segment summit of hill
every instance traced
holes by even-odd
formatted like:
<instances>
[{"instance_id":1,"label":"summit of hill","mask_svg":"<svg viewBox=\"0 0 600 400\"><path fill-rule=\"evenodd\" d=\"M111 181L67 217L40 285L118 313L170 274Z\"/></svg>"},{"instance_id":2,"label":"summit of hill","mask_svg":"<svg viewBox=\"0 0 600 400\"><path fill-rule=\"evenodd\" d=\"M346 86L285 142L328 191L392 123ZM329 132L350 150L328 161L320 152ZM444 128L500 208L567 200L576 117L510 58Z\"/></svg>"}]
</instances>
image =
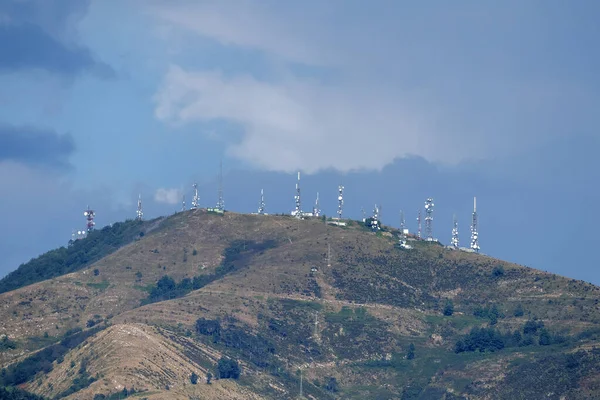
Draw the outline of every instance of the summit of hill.
<instances>
[{"instance_id":1,"label":"summit of hill","mask_svg":"<svg viewBox=\"0 0 600 400\"><path fill-rule=\"evenodd\" d=\"M600 397L600 350L596 349L600 331L600 289L594 285L517 265L480 254L453 250L434 242L412 240L410 250L398 246L398 232L388 227L375 233L361 222L347 220L345 226L332 225L320 217L301 220L282 215L219 214L197 209L146 222L130 221L100 230L66 248L55 250L27 263L0 281L1 385L48 398L99 399L134 397L152 399L280 399L301 397L317 399L536 399L579 399Z\"/></svg>"}]
</instances>

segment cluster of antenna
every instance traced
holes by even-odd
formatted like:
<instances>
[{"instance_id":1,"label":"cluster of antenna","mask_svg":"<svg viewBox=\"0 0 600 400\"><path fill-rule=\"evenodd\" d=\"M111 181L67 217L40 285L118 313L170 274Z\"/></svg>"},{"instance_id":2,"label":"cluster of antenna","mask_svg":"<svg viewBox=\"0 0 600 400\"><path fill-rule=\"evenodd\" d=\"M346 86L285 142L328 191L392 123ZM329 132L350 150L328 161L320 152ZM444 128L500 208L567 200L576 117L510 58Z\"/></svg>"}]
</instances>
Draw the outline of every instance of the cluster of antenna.
<instances>
[{"instance_id":1,"label":"cluster of antenna","mask_svg":"<svg viewBox=\"0 0 600 400\"><path fill-rule=\"evenodd\" d=\"M476 206L476 200L474 196L471 230L471 240L469 249L459 248L459 237L458 220L455 213L453 217L453 224L450 248L479 252L480 248L478 234L478 218ZM319 193L317 192L315 202L311 212L302 212L300 177L300 172L298 172L294 199L295 208L290 214L296 218L301 219L305 217L321 217ZM425 211L425 241L437 241L433 234L433 221L434 203L433 198L429 197L425 201L424 207ZM72 242L85 236L95 228L95 211L89 207L83 212L86 219L86 230L72 231ZM370 228L374 231L381 231L381 207L375 204L372 216L367 220L364 209L361 208L363 222L369 222ZM218 177L218 198L216 207L206 209L209 211L221 213L225 211L222 182L223 178L221 162ZM340 225L347 225L342 221L344 201L343 194L345 189L343 185L338 185L338 197L337 218L333 218L329 223ZM406 227L404 212L400 210L400 220L399 243L402 248L412 248L406 243L409 238L409 231ZM190 209L195 210L200 208L200 199L197 182L192 185L194 192ZM261 189L257 215L267 215L263 188ZM422 210L419 208L417 216L417 228L416 239L422 239ZM141 194L138 197L136 216L136 220L141 221L144 217ZM186 211L185 193L182 199L182 206L181 211Z\"/></svg>"}]
</instances>

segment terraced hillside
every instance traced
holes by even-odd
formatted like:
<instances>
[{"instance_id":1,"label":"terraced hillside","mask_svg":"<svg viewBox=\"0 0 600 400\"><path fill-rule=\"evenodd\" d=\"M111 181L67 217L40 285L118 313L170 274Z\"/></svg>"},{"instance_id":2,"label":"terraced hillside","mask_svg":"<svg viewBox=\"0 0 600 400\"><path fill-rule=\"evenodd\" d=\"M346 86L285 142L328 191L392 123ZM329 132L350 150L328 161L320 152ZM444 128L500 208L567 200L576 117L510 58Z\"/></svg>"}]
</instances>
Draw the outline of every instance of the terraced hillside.
<instances>
[{"instance_id":1,"label":"terraced hillside","mask_svg":"<svg viewBox=\"0 0 600 400\"><path fill-rule=\"evenodd\" d=\"M0 294L0 335L6 335L2 341L0 386L16 386L47 398L91 399L135 397L153 399L298 398L302 381L302 396L317 399L417 399L486 399L587 398L600 397L600 351L595 349L600 330L599 287L505 262L482 255L453 251L435 243L414 241L412 251L398 248L394 230L374 233L358 222L350 221L347 227L332 226L320 219L298 221L287 216L219 215L196 209L153 222L152 230L80 270ZM237 361L241 374L226 379L229 359ZM206 384L209 372L214 378Z\"/></svg>"}]
</instances>

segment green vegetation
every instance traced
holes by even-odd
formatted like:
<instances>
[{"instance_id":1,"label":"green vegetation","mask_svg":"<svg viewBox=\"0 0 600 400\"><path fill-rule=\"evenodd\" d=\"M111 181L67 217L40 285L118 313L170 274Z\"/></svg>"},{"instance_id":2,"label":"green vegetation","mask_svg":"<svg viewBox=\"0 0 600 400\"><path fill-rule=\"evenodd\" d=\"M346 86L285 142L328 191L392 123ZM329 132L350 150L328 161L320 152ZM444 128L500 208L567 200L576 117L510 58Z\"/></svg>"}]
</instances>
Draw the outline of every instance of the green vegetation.
<instances>
[{"instance_id":1,"label":"green vegetation","mask_svg":"<svg viewBox=\"0 0 600 400\"><path fill-rule=\"evenodd\" d=\"M0 280L0 293L9 291L38 282L80 270L134 241L146 227L146 222L128 220L130 221L120 222L89 233L84 239L77 240L67 247L62 247L48 252L19 266L17 270L13 271Z\"/></svg>"},{"instance_id":2,"label":"green vegetation","mask_svg":"<svg viewBox=\"0 0 600 400\"><path fill-rule=\"evenodd\" d=\"M80 366L77 376L73 379L72 384L68 389L60 393L56 398L62 398L68 396L81 390L87 387L97 379L91 377L87 371L87 359L82 359Z\"/></svg>"},{"instance_id":3,"label":"green vegetation","mask_svg":"<svg viewBox=\"0 0 600 400\"><path fill-rule=\"evenodd\" d=\"M86 339L104 328L99 327L95 327L85 331L78 329L71 330L66 332L63 339L58 343L50 346L28 357L23 360L4 369L0 373L0 386L16 386L31 380L39 373L48 374L53 368L53 362L62 357L70 350L76 347Z\"/></svg>"},{"instance_id":4,"label":"green vegetation","mask_svg":"<svg viewBox=\"0 0 600 400\"><path fill-rule=\"evenodd\" d=\"M253 255L260 253L276 246L276 242L272 241L259 242L240 240L232 242L223 252L224 258L220 266L215 269L214 273L197 276L192 279L186 278L177 284L170 276L166 275L161 278L150 292L148 297L142 301L142 305L182 297L194 290L197 290L222 277L228 274L236 271L246 266Z\"/></svg>"},{"instance_id":5,"label":"green vegetation","mask_svg":"<svg viewBox=\"0 0 600 400\"><path fill-rule=\"evenodd\" d=\"M240 373L241 373L239 365L237 361L229 358L224 357L219 359L217 368L218 372L219 379L239 379Z\"/></svg>"},{"instance_id":6,"label":"green vegetation","mask_svg":"<svg viewBox=\"0 0 600 400\"><path fill-rule=\"evenodd\" d=\"M44 398L25 391L18 388L12 387L7 388L5 387L0 387L0 399L5 400L44 400Z\"/></svg>"}]
</instances>

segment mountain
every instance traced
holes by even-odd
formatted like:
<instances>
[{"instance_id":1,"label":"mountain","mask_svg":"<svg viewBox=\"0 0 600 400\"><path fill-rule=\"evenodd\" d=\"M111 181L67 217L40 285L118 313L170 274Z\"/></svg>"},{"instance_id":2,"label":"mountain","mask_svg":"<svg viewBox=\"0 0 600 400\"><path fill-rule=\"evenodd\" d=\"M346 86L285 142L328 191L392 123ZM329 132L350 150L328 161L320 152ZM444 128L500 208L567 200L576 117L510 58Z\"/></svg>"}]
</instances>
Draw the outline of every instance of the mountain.
<instances>
[{"instance_id":1,"label":"mountain","mask_svg":"<svg viewBox=\"0 0 600 400\"><path fill-rule=\"evenodd\" d=\"M434 242L413 240L409 250L398 247L397 232L389 227L375 233L358 221L347 221L347 226L334 226L321 219L298 220L287 216L265 216L192 210L150 222L121 247L73 271L45 271L51 277L1 294L0 386L15 387L46 398L91 399L134 397L152 399L281 399L302 397L318 399L583 399L600 397L600 351L596 346L600 334L599 287L499 260L484 255L453 250ZM109 232L99 232L98 239L103 244ZM91 251L88 237L80 245ZM205 383L209 372L213 377L210 384Z\"/></svg>"}]
</instances>

